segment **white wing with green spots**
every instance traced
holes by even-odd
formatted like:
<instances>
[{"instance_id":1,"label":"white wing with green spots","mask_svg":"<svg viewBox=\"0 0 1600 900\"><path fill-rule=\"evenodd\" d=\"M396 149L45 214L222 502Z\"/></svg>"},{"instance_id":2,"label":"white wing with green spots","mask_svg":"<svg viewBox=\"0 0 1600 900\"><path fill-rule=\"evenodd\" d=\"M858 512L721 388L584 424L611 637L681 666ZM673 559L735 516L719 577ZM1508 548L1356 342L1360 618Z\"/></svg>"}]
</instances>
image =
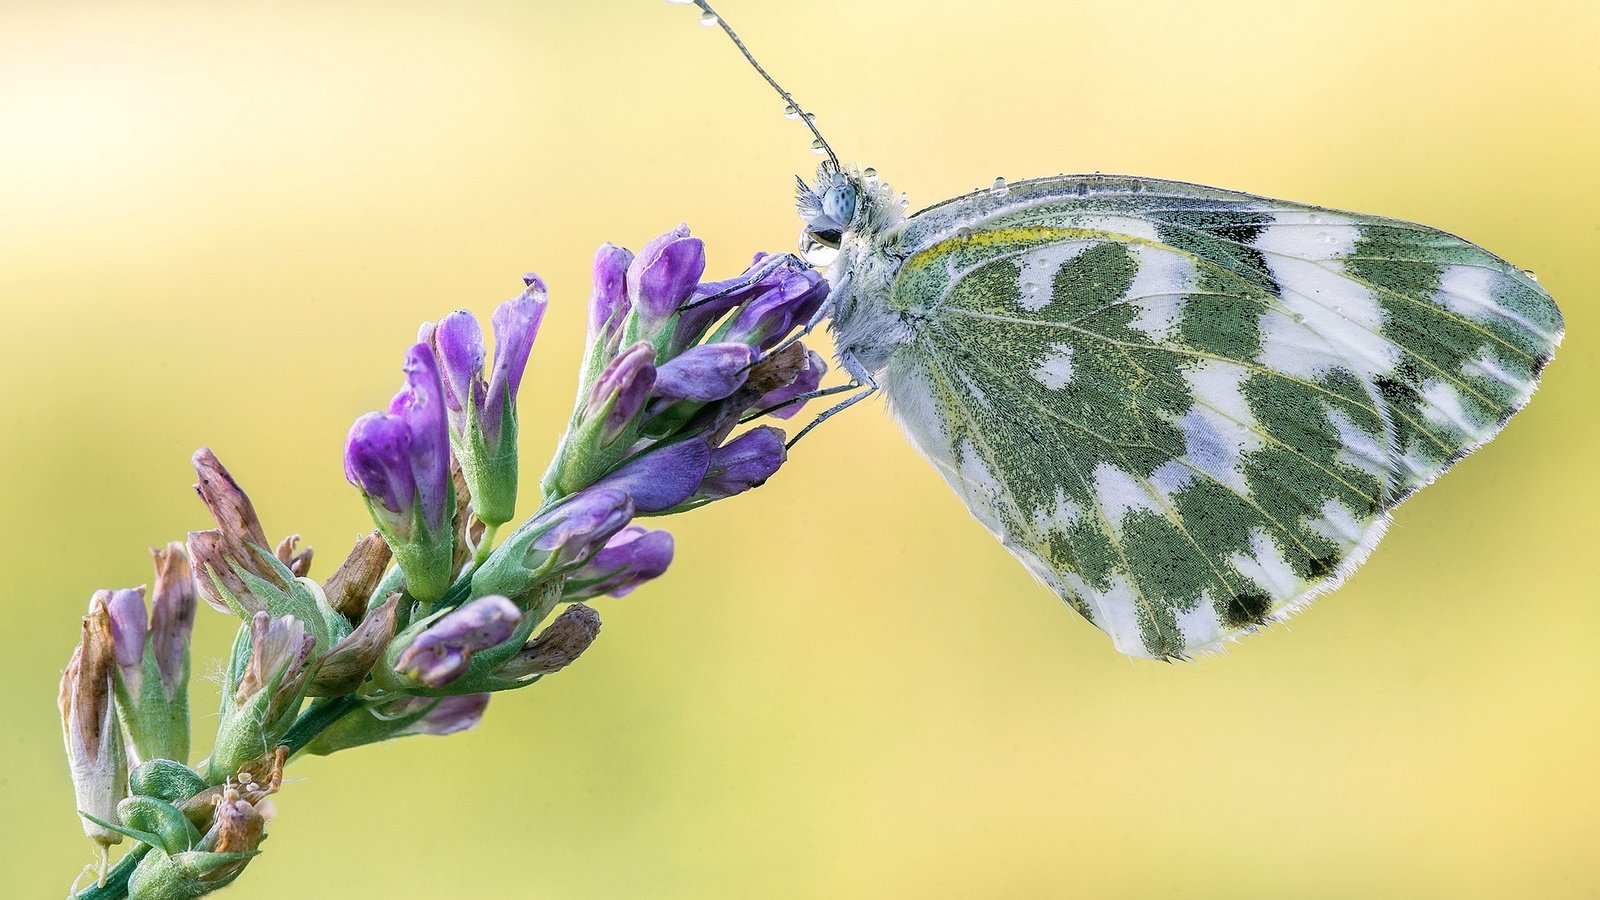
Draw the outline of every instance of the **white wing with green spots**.
<instances>
[{"instance_id":1,"label":"white wing with green spots","mask_svg":"<svg viewBox=\"0 0 1600 900\"><path fill-rule=\"evenodd\" d=\"M1493 436L1528 399L1562 332L1561 316L1531 277L1479 247L1431 228L1176 183L1095 176L1045 179L951 201L846 247L841 261L858 279L842 291L836 328L844 351L878 374L895 414L976 515L1034 573L1132 656L1187 657L1278 618L1341 581L1373 549L1397 503Z\"/></svg>"}]
</instances>

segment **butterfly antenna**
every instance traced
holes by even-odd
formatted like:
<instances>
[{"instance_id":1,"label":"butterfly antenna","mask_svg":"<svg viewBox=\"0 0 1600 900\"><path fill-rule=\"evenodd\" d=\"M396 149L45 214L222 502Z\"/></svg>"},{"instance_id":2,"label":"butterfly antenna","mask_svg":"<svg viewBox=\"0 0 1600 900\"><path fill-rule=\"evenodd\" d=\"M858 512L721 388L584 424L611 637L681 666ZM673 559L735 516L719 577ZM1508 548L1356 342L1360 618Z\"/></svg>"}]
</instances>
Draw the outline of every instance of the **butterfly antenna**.
<instances>
[{"instance_id":1,"label":"butterfly antenna","mask_svg":"<svg viewBox=\"0 0 1600 900\"><path fill-rule=\"evenodd\" d=\"M786 113L796 114L814 135L816 147L825 153L834 172L840 171L841 167L837 156L816 126L813 115L802 108L790 93L773 78L757 60L731 25L704 0L691 0L702 11L703 21L708 18L719 26L758 74L779 94L786 104Z\"/></svg>"}]
</instances>

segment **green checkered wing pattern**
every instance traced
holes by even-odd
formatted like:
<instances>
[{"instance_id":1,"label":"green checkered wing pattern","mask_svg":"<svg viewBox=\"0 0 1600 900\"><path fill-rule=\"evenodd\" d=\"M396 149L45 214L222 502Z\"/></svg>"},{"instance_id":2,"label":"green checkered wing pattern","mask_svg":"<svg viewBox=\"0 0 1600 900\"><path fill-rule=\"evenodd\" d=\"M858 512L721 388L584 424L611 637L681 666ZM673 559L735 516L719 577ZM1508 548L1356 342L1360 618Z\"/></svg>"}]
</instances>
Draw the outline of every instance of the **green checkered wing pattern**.
<instances>
[{"instance_id":1,"label":"green checkered wing pattern","mask_svg":"<svg viewBox=\"0 0 1600 900\"><path fill-rule=\"evenodd\" d=\"M1563 330L1554 302L1529 275L1471 243L1430 228L1182 184L1098 177L1023 182L1001 199L976 195L919 213L896 238L905 257L885 302L910 335L890 355L881 380L893 411L978 518L1038 577L1133 656L1189 657L1288 614L1348 576L1379 540L1396 505L1491 437L1526 403Z\"/></svg>"}]
</instances>

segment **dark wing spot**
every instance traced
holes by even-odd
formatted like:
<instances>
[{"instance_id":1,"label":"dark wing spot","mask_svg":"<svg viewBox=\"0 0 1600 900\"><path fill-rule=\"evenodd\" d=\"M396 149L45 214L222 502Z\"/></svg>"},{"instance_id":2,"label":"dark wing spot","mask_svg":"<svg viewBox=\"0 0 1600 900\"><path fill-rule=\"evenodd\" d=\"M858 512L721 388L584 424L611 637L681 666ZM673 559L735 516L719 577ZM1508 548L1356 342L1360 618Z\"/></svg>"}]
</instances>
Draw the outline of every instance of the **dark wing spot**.
<instances>
[{"instance_id":1,"label":"dark wing spot","mask_svg":"<svg viewBox=\"0 0 1600 900\"><path fill-rule=\"evenodd\" d=\"M1325 578L1335 570L1341 561L1340 557L1335 554L1331 554L1311 559L1308 564L1309 580L1320 580Z\"/></svg>"},{"instance_id":2,"label":"dark wing spot","mask_svg":"<svg viewBox=\"0 0 1600 900\"><path fill-rule=\"evenodd\" d=\"M1241 628L1261 622L1271 609L1271 598L1261 593L1247 593L1236 595L1230 598L1224 611L1225 624L1233 628Z\"/></svg>"}]
</instances>

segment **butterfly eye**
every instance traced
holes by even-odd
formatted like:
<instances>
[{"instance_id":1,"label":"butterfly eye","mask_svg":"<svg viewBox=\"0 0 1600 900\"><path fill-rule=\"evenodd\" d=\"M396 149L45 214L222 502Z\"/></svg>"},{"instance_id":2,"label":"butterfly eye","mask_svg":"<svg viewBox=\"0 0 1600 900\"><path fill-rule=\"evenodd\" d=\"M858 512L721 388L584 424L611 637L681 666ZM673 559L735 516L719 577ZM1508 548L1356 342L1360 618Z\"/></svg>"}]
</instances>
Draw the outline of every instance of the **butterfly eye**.
<instances>
[{"instance_id":1,"label":"butterfly eye","mask_svg":"<svg viewBox=\"0 0 1600 900\"><path fill-rule=\"evenodd\" d=\"M856 197L853 188L846 184L837 184L827 190L822 199L822 211L825 216L843 227L847 227L853 219L856 206Z\"/></svg>"}]
</instances>

